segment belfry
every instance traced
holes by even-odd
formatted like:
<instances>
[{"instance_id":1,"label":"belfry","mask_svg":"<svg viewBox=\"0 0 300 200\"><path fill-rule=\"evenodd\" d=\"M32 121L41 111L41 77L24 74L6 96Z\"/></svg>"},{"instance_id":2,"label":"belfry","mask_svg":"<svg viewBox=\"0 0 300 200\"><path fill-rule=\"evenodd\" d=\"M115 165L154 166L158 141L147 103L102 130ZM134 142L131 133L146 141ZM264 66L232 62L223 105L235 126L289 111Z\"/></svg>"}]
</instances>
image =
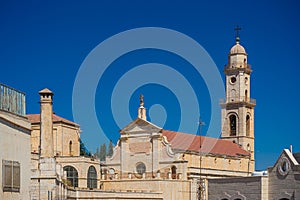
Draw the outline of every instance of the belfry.
<instances>
[{"instance_id":1,"label":"belfry","mask_svg":"<svg viewBox=\"0 0 300 200\"><path fill-rule=\"evenodd\" d=\"M251 159L254 163L254 108L256 104L255 99L250 98L250 76L252 72L251 67L247 61L247 54L245 49L240 43L240 39L237 31L236 39L236 43L230 50L228 57L228 62L225 67L224 71L226 78L226 99L221 102L222 112L222 139L229 140L240 145L244 149L251 153ZM238 27L234 30L240 30Z\"/></svg>"}]
</instances>

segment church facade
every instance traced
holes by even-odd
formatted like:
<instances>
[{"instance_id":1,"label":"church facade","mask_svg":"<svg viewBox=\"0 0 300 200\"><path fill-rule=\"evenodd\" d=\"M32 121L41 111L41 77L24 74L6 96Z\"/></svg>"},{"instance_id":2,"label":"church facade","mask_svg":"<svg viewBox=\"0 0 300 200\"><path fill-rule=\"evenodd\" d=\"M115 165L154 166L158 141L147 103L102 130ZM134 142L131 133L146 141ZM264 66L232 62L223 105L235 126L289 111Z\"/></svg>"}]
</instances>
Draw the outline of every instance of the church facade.
<instances>
[{"instance_id":1,"label":"church facade","mask_svg":"<svg viewBox=\"0 0 300 200\"><path fill-rule=\"evenodd\" d=\"M232 177L244 177L251 176L255 166L254 151L254 108L256 104L255 100L250 98L250 76L252 71L250 65L247 64L247 54L243 46L240 45L238 37L236 43L231 49L228 58L228 63L224 70L226 77L226 99L221 102L222 114L222 133L221 138L212 138L190 134L165 130L153 124L146 119L146 109L144 106L144 98L141 96L137 119L130 123L120 131L120 138L114 150L113 156L106 159L106 163L102 167L103 174L102 181L104 189L116 189L123 188L129 191L131 188L144 189L151 188L157 190L163 190L164 198L169 199L208 199L208 189L207 185L209 179Z\"/></svg>"}]
</instances>

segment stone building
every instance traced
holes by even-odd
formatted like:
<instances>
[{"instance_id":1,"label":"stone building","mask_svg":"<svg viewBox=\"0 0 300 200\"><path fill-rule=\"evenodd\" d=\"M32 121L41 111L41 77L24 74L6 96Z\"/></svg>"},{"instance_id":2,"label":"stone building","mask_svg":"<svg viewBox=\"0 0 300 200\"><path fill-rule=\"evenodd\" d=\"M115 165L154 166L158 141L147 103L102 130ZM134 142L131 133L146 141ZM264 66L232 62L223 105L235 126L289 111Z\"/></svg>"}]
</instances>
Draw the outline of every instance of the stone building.
<instances>
[{"instance_id":1,"label":"stone building","mask_svg":"<svg viewBox=\"0 0 300 200\"><path fill-rule=\"evenodd\" d=\"M44 89L39 92L40 98L41 114L28 114L27 116L31 124L32 133L31 134L31 152L34 158L39 157L39 159L32 159L37 163L33 165L33 171L41 173L42 169L41 162L41 157L46 162L48 166L53 166L53 174L58 173L61 177L60 183L63 181L63 171L66 171L66 185L74 187L89 188L98 188L100 177L100 161L90 157L85 157L80 155L80 125L53 114L53 110L52 106L53 102L53 93L48 89ZM31 178L37 180L38 187L41 187L42 178L37 176L38 177ZM57 184L53 183L56 189L46 189L50 191L55 190L63 186L57 187ZM60 173L54 170L58 168L58 164L62 172ZM58 191L56 195L62 196L65 195ZM47 181L46 185L51 185ZM40 194L38 198L41 199Z\"/></svg>"},{"instance_id":2,"label":"stone building","mask_svg":"<svg viewBox=\"0 0 300 200\"><path fill-rule=\"evenodd\" d=\"M27 117L31 123L31 143L32 163L31 167L32 173L31 181L32 187L32 199L43 199L50 196L54 198L67 198L71 187L85 195L85 189L93 189L93 194L101 195L106 191L129 191L137 193L136 196L145 192L150 196L159 194L157 198L170 199L186 199L207 198L207 180L212 178L225 177L242 177L249 176L254 170L254 109L255 103L250 97L250 78L251 70L247 62L247 53L237 40L236 44L230 49L228 64L225 69L226 79L226 100L221 103L223 124L221 139L165 130L153 124L146 119L147 114L144 105L144 99L141 95L137 118L120 131L120 138L114 150L113 156L106 159L106 163L100 167L100 162L91 157L80 156L80 126L53 113L53 93L48 89L39 91L41 114L28 114ZM102 191L97 193L97 189Z\"/></svg>"},{"instance_id":3,"label":"stone building","mask_svg":"<svg viewBox=\"0 0 300 200\"><path fill-rule=\"evenodd\" d=\"M30 129L31 131L30 123L25 116L25 95L24 93L5 85L0 84L0 145L1 149L0 154L1 163L0 176L0 199L29 199L30 173Z\"/></svg>"},{"instance_id":4,"label":"stone building","mask_svg":"<svg viewBox=\"0 0 300 200\"><path fill-rule=\"evenodd\" d=\"M0 176L2 189L0 193L0 199L27 199L36 200L57 199L145 199L170 200L185 199L189 200L200 199L224 200L267 199L293 200L300 199L300 154L284 149L274 166L268 169L268 172L261 173L255 172L254 146L254 108L256 104L255 100L250 97L250 76L252 71L247 59L247 53L237 37L236 43L231 49L228 56L228 63L225 67L224 71L226 78L226 98L221 101L222 123L222 132L220 138L213 138L166 130L154 124L147 120L147 114L143 96L140 97L140 105L138 109L137 118L120 130L120 137L111 157L107 157L104 163L90 156L84 156L80 154L80 126L53 113L53 92L48 89L44 89L39 92L41 113L25 115L25 94L0 84L0 125L2 172Z\"/></svg>"},{"instance_id":5,"label":"stone building","mask_svg":"<svg viewBox=\"0 0 300 200\"><path fill-rule=\"evenodd\" d=\"M208 180L208 195L209 199L232 200L239 200L254 199L263 200L267 199L272 200L293 200L300 199L300 153L296 153L292 154L290 150L284 149L276 162L273 167L268 168L267 172L258 173L254 173L252 177L234 178L212 179Z\"/></svg>"},{"instance_id":6,"label":"stone building","mask_svg":"<svg viewBox=\"0 0 300 200\"><path fill-rule=\"evenodd\" d=\"M61 117L53 113L53 92L46 88L40 91L40 114L28 114L27 117L31 123L31 149L28 151L31 152L31 167L27 167L31 170L30 199L34 200L59 199L116 199L163 199L162 192L141 190L139 191L128 191L121 188L113 191L111 190L106 191L101 188L100 179L100 161L90 156L87 157L80 155L80 126L77 124Z\"/></svg>"},{"instance_id":7,"label":"stone building","mask_svg":"<svg viewBox=\"0 0 300 200\"><path fill-rule=\"evenodd\" d=\"M224 177L243 177L250 176L254 169L255 164L254 155L254 112L255 100L250 98L250 75L252 71L250 67L247 63L247 54L244 48L239 44L239 38L237 38L236 43L231 49L228 58L228 63L225 68L226 82L226 99L221 102L222 112L222 133L221 138L213 138L184 133L165 130L153 124L146 119L146 111L143 96L141 96L137 119L130 123L120 131L120 138L114 150L113 156L106 159L106 163L103 167L103 172L102 181L104 189L132 188L145 189L150 186L156 190L163 191L164 199L194 199L198 198L207 199L207 180L210 179ZM166 189L174 183L173 190Z\"/></svg>"}]
</instances>

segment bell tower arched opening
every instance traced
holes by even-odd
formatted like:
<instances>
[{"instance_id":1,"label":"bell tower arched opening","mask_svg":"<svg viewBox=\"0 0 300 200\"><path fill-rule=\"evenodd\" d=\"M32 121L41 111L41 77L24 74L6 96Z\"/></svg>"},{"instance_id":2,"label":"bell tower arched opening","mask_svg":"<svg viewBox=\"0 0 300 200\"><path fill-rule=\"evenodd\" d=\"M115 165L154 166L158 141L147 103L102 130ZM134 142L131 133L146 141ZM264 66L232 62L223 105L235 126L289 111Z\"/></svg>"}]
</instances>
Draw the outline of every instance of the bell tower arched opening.
<instances>
[{"instance_id":1,"label":"bell tower arched opening","mask_svg":"<svg viewBox=\"0 0 300 200\"><path fill-rule=\"evenodd\" d=\"M229 116L229 122L230 132L230 136L236 136L237 128L237 119L235 115L233 114Z\"/></svg>"}]
</instances>

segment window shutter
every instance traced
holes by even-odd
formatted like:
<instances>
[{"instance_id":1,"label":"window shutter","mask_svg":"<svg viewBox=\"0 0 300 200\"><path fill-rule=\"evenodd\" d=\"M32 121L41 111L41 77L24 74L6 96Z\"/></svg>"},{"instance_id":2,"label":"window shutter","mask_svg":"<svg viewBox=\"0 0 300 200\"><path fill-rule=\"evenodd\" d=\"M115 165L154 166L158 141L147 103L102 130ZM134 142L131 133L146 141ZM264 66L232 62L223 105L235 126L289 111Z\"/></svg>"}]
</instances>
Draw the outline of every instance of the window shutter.
<instances>
[{"instance_id":1,"label":"window shutter","mask_svg":"<svg viewBox=\"0 0 300 200\"><path fill-rule=\"evenodd\" d=\"M12 168L11 163L13 162L4 160L3 162L3 166L2 166L4 170L3 176L4 182L3 184L4 190L5 191L10 188L11 188L12 184Z\"/></svg>"},{"instance_id":2,"label":"window shutter","mask_svg":"<svg viewBox=\"0 0 300 200\"><path fill-rule=\"evenodd\" d=\"M2 175L3 179L2 180L3 190L4 192L8 191L13 192L19 192L20 190L20 163L16 161L14 161L2 160Z\"/></svg>"},{"instance_id":3,"label":"window shutter","mask_svg":"<svg viewBox=\"0 0 300 200\"><path fill-rule=\"evenodd\" d=\"M20 186L20 163L16 162L14 162L13 167L13 189L18 190L19 192Z\"/></svg>"}]
</instances>

